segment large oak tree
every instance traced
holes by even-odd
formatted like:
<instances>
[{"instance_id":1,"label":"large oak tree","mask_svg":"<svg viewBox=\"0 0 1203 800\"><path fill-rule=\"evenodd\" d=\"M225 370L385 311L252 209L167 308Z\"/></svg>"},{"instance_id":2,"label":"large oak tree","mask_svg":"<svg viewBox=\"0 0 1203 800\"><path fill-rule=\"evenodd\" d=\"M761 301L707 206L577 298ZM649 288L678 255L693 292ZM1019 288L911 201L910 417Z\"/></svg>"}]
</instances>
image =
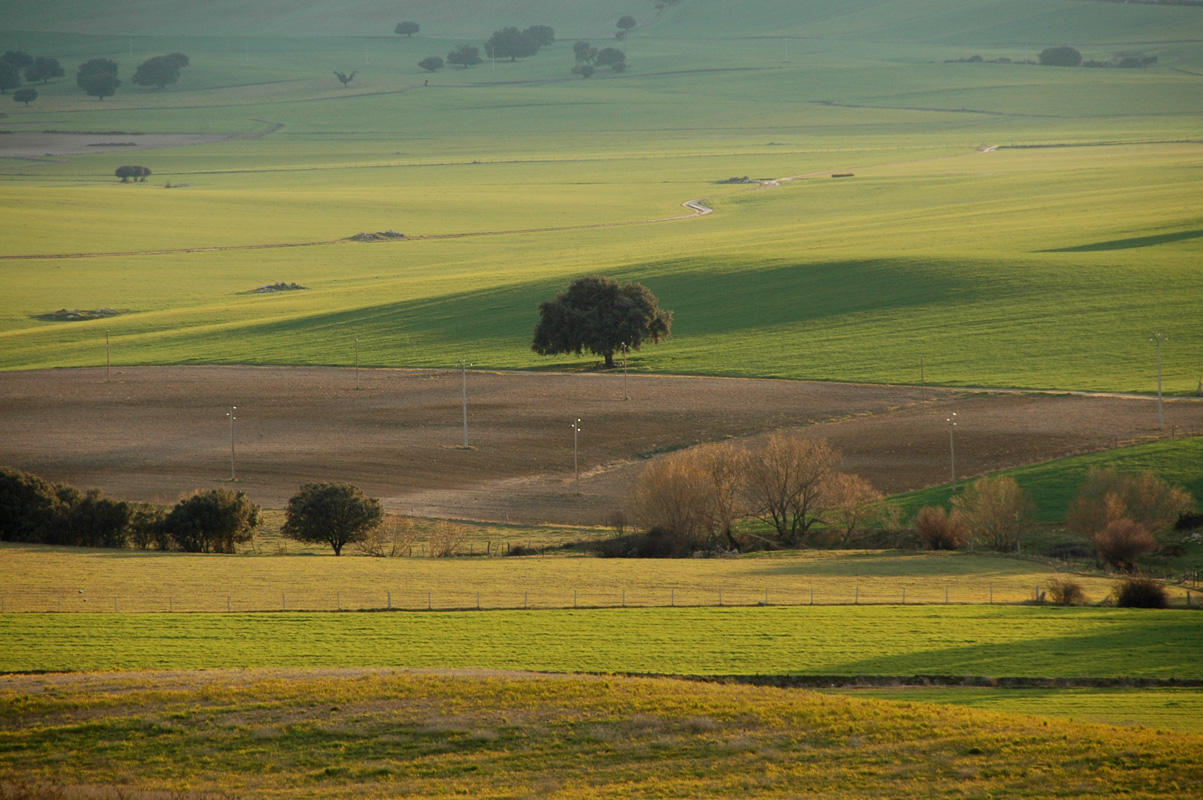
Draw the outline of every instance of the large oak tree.
<instances>
[{"instance_id":1,"label":"large oak tree","mask_svg":"<svg viewBox=\"0 0 1203 800\"><path fill-rule=\"evenodd\" d=\"M647 287L637 283L621 285L613 279L600 276L579 278L553 300L541 303L539 309L540 319L535 329L532 350L542 355L574 353L578 355L587 350L603 357L607 368L614 367L613 354L620 350L638 350L646 340L656 343L670 335L672 312L660 308L657 299Z\"/></svg>"}]
</instances>

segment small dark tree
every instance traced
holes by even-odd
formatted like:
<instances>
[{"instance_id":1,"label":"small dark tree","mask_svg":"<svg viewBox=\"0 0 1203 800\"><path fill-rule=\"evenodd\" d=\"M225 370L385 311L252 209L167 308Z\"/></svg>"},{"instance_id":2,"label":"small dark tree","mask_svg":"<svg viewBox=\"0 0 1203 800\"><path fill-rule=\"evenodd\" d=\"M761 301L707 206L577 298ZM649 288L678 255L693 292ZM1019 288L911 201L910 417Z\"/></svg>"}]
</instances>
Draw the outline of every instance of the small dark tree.
<instances>
[{"instance_id":1,"label":"small dark tree","mask_svg":"<svg viewBox=\"0 0 1203 800\"><path fill-rule=\"evenodd\" d=\"M920 542L929 550L955 550L963 548L968 543L969 535L968 530L960 513L955 509L951 515L941 506L924 506L918 512L915 523Z\"/></svg>"},{"instance_id":2,"label":"small dark tree","mask_svg":"<svg viewBox=\"0 0 1203 800\"><path fill-rule=\"evenodd\" d=\"M1115 586L1110 597L1118 608L1168 608L1168 596L1163 585L1154 580L1147 578L1130 578Z\"/></svg>"},{"instance_id":3,"label":"small dark tree","mask_svg":"<svg viewBox=\"0 0 1203 800\"><path fill-rule=\"evenodd\" d=\"M45 541L59 517L60 501L55 488L51 483L35 475L6 467L0 467L0 541L13 541L37 543Z\"/></svg>"},{"instance_id":4,"label":"small dark tree","mask_svg":"<svg viewBox=\"0 0 1203 800\"><path fill-rule=\"evenodd\" d=\"M637 26L637 22L633 16L626 15L619 18L617 25L620 35L624 35L629 31Z\"/></svg>"},{"instance_id":5,"label":"small dark tree","mask_svg":"<svg viewBox=\"0 0 1203 800\"><path fill-rule=\"evenodd\" d=\"M25 68L25 76L27 81L45 83L51 78L64 76L64 71L58 60L52 57L36 57L32 65Z\"/></svg>"},{"instance_id":6,"label":"small dark tree","mask_svg":"<svg viewBox=\"0 0 1203 800\"><path fill-rule=\"evenodd\" d=\"M597 48L593 47L588 41L580 40L573 45L574 56L577 63L592 64L598 53Z\"/></svg>"},{"instance_id":7,"label":"small dark tree","mask_svg":"<svg viewBox=\"0 0 1203 800\"><path fill-rule=\"evenodd\" d=\"M1045 48L1039 55L1039 61L1041 65L1074 67L1082 64L1082 54L1077 50L1069 45Z\"/></svg>"},{"instance_id":8,"label":"small dark tree","mask_svg":"<svg viewBox=\"0 0 1203 800\"><path fill-rule=\"evenodd\" d=\"M599 67L609 67L615 72L620 72L624 70L626 66L626 58L625 53L621 50L616 48L608 47L601 50L597 53L594 63Z\"/></svg>"},{"instance_id":9,"label":"small dark tree","mask_svg":"<svg viewBox=\"0 0 1203 800\"><path fill-rule=\"evenodd\" d=\"M118 167L115 171L116 177L121 178L121 183L127 183L132 179L138 182L145 182L145 179L151 174L151 170L147 167L135 165L125 165Z\"/></svg>"},{"instance_id":10,"label":"small dark tree","mask_svg":"<svg viewBox=\"0 0 1203 800\"><path fill-rule=\"evenodd\" d=\"M178 503L166 517L163 526L173 544L179 549L187 552L210 553L233 553L236 544L250 539L260 520L260 509L241 492L224 489L215 489L196 494Z\"/></svg>"},{"instance_id":11,"label":"small dark tree","mask_svg":"<svg viewBox=\"0 0 1203 800\"><path fill-rule=\"evenodd\" d=\"M15 65L7 61L0 60L0 94L6 94L9 89L15 88L21 85L20 69Z\"/></svg>"},{"instance_id":12,"label":"small dark tree","mask_svg":"<svg viewBox=\"0 0 1203 800\"><path fill-rule=\"evenodd\" d=\"M511 26L495 31L485 43L485 53L491 58L508 59L513 62L518 58L533 56L539 51L539 44L534 37L515 27Z\"/></svg>"},{"instance_id":13,"label":"small dark tree","mask_svg":"<svg viewBox=\"0 0 1203 800\"><path fill-rule=\"evenodd\" d=\"M420 32L420 26L418 23L411 21L402 21L397 24L393 32L398 35L403 35L410 39L413 34Z\"/></svg>"},{"instance_id":14,"label":"small dark tree","mask_svg":"<svg viewBox=\"0 0 1203 800\"><path fill-rule=\"evenodd\" d=\"M383 515L379 501L365 496L360 488L344 483L312 483L303 485L299 492L290 499L286 512L286 522L282 529L284 535L299 541L329 543L337 557L346 544L361 540L380 525Z\"/></svg>"},{"instance_id":15,"label":"small dark tree","mask_svg":"<svg viewBox=\"0 0 1203 800\"><path fill-rule=\"evenodd\" d=\"M336 70L333 72L344 88L346 88L356 75L358 71L352 71L349 75Z\"/></svg>"},{"instance_id":16,"label":"small dark tree","mask_svg":"<svg viewBox=\"0 0 1203 800\"><path fill-rule=\"evenodd\" d=\"M0 60L11 64L20 69L24 69L34 63L34 58L24 51L11 50L0 54Z\"/></svg>"},{"instance_id":17,"label":"small dark tree","mask_svg":"<svg viewBox=\"0 0 1203 800\"><path fill-rule=\"evenodd\" d=\"M643 285L636 283L620 285L611 278L592 276L578 279L552 301L541 303L539 307L540 320L535 329L532 350L542 355L574 353L578 355L587 350L603 357L607 369L614 366L613 355L615 351L626 349L638 350L646 340L656 343L670 335L672 312L660 309L657 298Z\"/></svg>"},{"instance_id":18,"label":"small dark tree","mask_svg":"<svg viewBox=\"0 0 1203 800\"><path fill-rule=\"evenodd\" d=\"M539 48L551 45L555 40L555 36L554 29L546 25L534 25L527 28L523 31L524 35L534 41Z\"/></svg>"},{"instance_id":19,"label":"small dark tree","mask_svg":"<svg viewBox=\"0 0 1203 800\"><path fill-rule=\"evenodd\" d=\"M113 60L102 58L95 58L81 64L77 72L77 85L85 91L88 95L96 97L100 100L115 93L121 82L117 77L117 65Z\"/></svg>"},{"instance_id":20,"label":"small dark tree","mask_svg":"<svg viewBox=\"0 0 1203 800\"><path fill-rule=\"evenodd\" d=\"M178 62L165 56L155 56L141 63L136 70L132 79L134 83L143 86L154 86L160 90L168 84L178 82L180 75L180 69Z\"/></svg>"},{"instance_id":21,"label":"small dark tree","mask_svg":"<svg viewBox=\"0 0 1203 800\"><path fill-rule=\"evenodd\" d=\"M418 62L418 66L425 71L432 72L436 71L444 66L444 61L441 57L435 56L430 56Z\"/></svg>"},{"instance_id":22,"label":"small dark tree","mask_svg":"<svg viewBox=\"0 0 1203 800\"><path fill-rule=\"evenodd\" d=\"M30 88L23 88L14 92L13 99L17 102L22 102L27 106L32 102L37 99L38 93L36 89Z\"/></svg>"},{"instance_id":23,"label":"small dark tree","mask_svg":"<svg viewBox=\"0 0 1203 800\"><path fill-rule=\"evenodd\" d=\"M76 546L106 548L122 548L128 545L131 512L129 504L105 498L100 490L92 489L71 506L65 517L66 543Z\"/></svg>"},{"instance_id":24,"label":"small dark tree","mask_svg":"<svg viewBox=\"0 0 1203 800\"><path fill-rule=\"evenodd\" d=\"M467 44L463 44L448 54L446 58L447 63L456 65L464 68L478 64L482 61L479 48L473 45Z\"/></svg>"}]
</instances>

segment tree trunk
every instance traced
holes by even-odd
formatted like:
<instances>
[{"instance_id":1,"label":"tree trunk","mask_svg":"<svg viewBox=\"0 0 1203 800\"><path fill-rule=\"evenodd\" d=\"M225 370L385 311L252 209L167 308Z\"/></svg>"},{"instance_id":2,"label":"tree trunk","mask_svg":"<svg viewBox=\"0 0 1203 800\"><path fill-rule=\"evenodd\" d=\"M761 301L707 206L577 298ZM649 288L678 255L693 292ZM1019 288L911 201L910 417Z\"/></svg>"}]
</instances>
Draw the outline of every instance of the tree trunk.
<instances>
[{"instance_id":1,"label":"tree trunk","mask_svg":"<svg viewBox=\"0 0 1203 800\"><path fill-rule=\"evenodd\" d=\"M604 355L605 362L603 366L607 369L611 369L614 368L613 351L607 351Z\"/></svg>"}]
</instances>

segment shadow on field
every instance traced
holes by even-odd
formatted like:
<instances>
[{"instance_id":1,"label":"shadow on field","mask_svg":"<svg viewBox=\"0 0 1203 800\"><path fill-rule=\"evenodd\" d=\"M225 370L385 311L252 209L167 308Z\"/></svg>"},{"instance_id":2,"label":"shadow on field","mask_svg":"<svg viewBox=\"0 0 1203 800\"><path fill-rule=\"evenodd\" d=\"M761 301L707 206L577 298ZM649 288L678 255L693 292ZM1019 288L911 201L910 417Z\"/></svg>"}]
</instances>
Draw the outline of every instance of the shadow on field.
<instances>
[{"instance_id":1,"label":"shadow on field","mask_svg":"<svg viewBox=\"0 0 1203 800\"><path fill-rule=\"evenodd\" d=\"M913 551L898 551L859 553L840 552L839 558L819 558L814 560L784 564L766 564L766 568L757 572L762 575L828 576L837 577L886 577L909 578L935 576L971 576L980 577L1030 571L1030 564L987 556L972 556L960 554L917 553Z\"/></svg>"},{"instance_id":2,"label":"shadow on field","mask_svg":"<svg viewBox=\"0 0 1203 800\"><path fill-rule=\"evenodd\" d=\"M1111 240L1076 246L1039 251L1039 252L1060 253L1089 252L1142 248L1197 238L1203 238L1203 228L1190 231Z\"/></svg>"},{"instance_id":3,"label":"shadow on field","mask_svg":"<svg viewBox=\"0 0 1203 800\"><path fill-rule=\"evenodd\" d=\"M857 675L967 675L997 677L1016 676L1046 676L1062 678L1101 678L1105 677L1166 678L1192 676L1198 671L1189 666L1197 661L1197 654L1203 645L1203 628L1196 613L1176 611L1153 616L1138 609L1126 613L1132 620L1116 620L1104 631L1077 635L1008 642L976 643L969 641L961 645L939 646L916 652L888 655L840 664L836 672ZM1074 614L1074 609L1033 609L1034 614ZM967 640L973 636L966 630L963 635Z\"/></svg>"}]
</instances>

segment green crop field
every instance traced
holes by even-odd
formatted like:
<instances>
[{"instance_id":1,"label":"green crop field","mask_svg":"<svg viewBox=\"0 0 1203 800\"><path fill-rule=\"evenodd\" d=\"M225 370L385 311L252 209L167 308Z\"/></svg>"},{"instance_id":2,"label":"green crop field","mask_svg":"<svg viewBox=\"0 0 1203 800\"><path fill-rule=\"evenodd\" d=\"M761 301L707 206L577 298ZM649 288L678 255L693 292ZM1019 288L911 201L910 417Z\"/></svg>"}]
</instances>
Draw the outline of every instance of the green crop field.
<instances>
[{"instance_id":1,"label":"green crop field","mask_svg":"<svg viewBox=\"0 0 1203 800\"><path fill-rule=\"evenodd\" d=\"M645 282L676 315L672 340L641 352L632 366L649 371L914 382L923 357L931 383L1151 391L1152 331L1166 333L1165 387L1180 394L1197 389L1203 350L1191 323L1200 295L1198 102L1203 98L1203 17L1196 8L1081 2L751 2L733 20L718 0L689 0L662 12L635 1L601 11L536 1L466 11L454 2L300 4L240 21L225 5L12 2L0 11L0 46L59 54L70 74L44 85L31 107L13 103L0 122L3 131L93 131L119 143L152 133L227 134L236 138L191 147L14 159L0 163L0 207L10 223L1 255L65 257L3 259L6 295L0 306L0 368L98 364L108 331L116 363L348 364L357 337L365 365L447 365L466 355L487 367L582 366L589 359L536 357L528 349L537 304L578 276L595 271ZM531 59L423 74L415 63L508 24L555 26L559 40ZM623 42L631 69L586 80L570 75L572 40L612 41L612 18L628 11L641 23ZM1133 54L1158 60L1144 69L1042 67L1026 63L1043 47L1068 41L1099 62ZM73 66L91 55L117 59L125 85L102 103L74 87ZM149 55L177 50L192 58L180 82L158 91L129 83L134 66ZM73 324L35 318L60 308L117 308L122 316ZM133 161L153 168L147 184L122 185L111 176L115 165ZM340 241L356 233L390 229L407 234L408 242L363 244ZM285 297L244 294L276 280L310 287ZM796 179L776 186L718 186L716 180L742 176ZM411 40L390 33L397 16L425 20ZM703 199L716 213L688 219L681 202ZM345 90L333 77L334 69L359 72ZM976 54L988 63L945 63Z\"/></svg>"}]
</instances>

